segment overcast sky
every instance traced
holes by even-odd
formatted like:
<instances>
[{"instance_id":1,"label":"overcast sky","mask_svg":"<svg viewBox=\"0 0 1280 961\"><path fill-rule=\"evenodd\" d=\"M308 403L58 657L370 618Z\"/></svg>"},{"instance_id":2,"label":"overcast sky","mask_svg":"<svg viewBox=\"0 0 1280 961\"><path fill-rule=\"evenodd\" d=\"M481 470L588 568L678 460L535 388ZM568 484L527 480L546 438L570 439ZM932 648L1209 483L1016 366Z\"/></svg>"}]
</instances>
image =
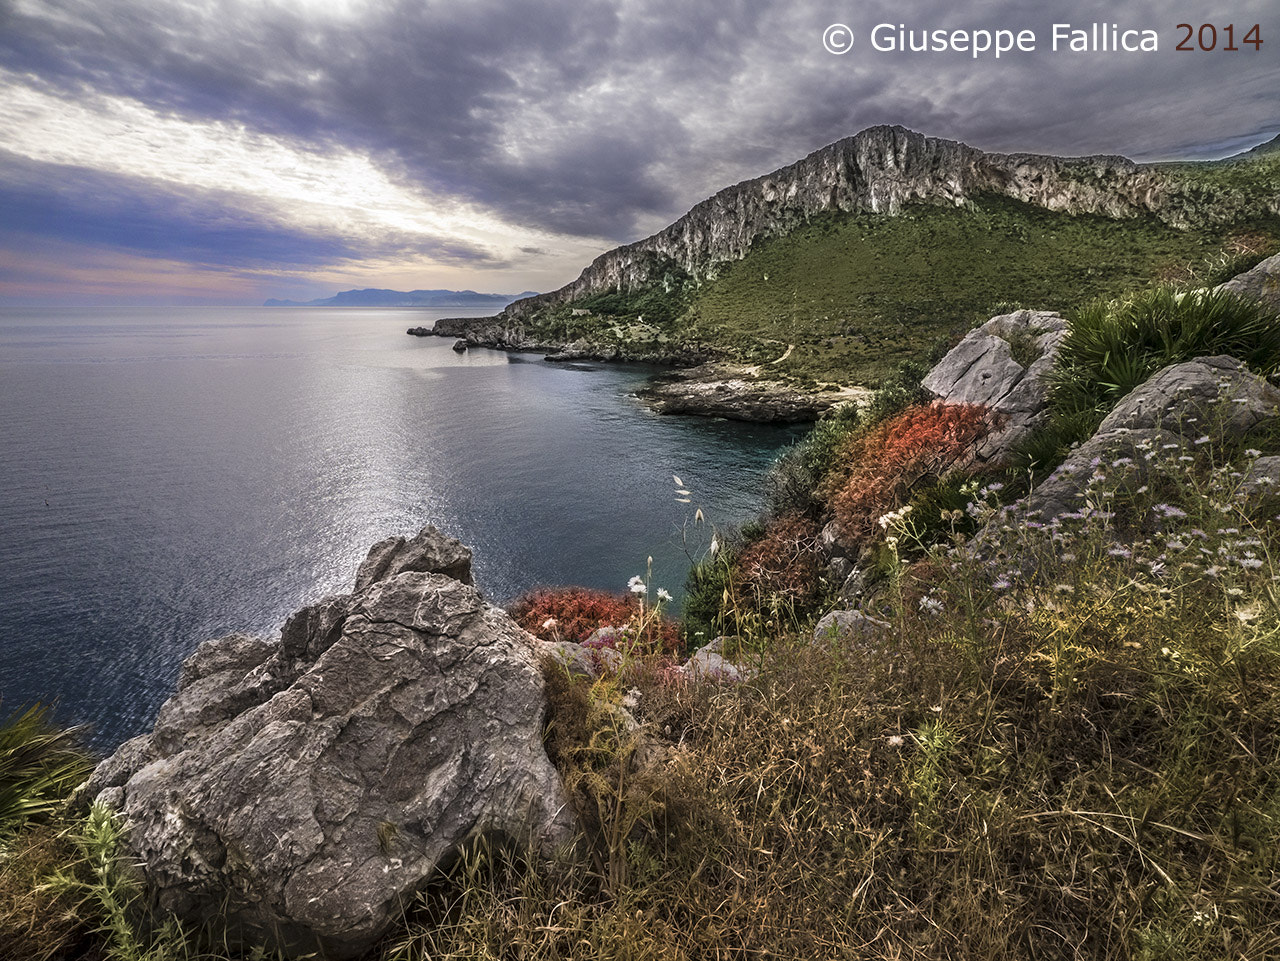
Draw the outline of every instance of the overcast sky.
<instances>
[{"instance_id":1,"label":"overcast sky","mask_svg":"<svg viewBox=\"0 0 1280 961\"><path fill-rule=\"evenodd\" d=\"M125 303L256 303L270 296L306 299L354 286L544 290L566 283L602 250L652 233L719 188L769 171L872 124L895 123L990 150L1123 154L1139 160L1223 156L1280 134L1280 11L1273 0L1234 0L1230 6L1185 0L1172 15L1166 2L867 0L441 0L0 0L0 303L51 301ZM882 20L919 29L1034 29L1037 52L974 59L967 53L895 54L872 51L868 33ZM1054 20L1086 27L1095 21L1158 30L1159 53L1053 53L1049 49ZM1183 21L1236 24L1237 44L1251 25L1260 23L1261 50L1175 52ZM856 37L849 53L834 56L823 48L824 28L847 23Z\"/></svg>"}]
</instances>

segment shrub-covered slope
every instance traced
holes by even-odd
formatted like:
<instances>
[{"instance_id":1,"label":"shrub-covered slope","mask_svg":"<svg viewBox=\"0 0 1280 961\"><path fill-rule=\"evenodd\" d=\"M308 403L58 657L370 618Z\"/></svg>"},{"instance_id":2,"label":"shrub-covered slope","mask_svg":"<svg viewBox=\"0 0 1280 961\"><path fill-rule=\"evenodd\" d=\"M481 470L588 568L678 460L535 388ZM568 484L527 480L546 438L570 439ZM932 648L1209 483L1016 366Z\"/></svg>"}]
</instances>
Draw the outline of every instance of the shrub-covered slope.
<instances>
[{"instance_id":1,"label":"shrub-covered slope","mask_svg":"<svg viewBox=\"0 0 1280 961\"><path fill-rule=\"evenodd\" d=\"M1280 169L1272 152L1212 163L1135 165L1120 158L1062 158L991 154L895 128L872 128L772 174L725 189L655 236L604 254L566 288L513 304L496 320L444 325L451 334L470 328L486 343L551 347L568 343L609 356L619 347L626 356L657 355L666 360L712 351L752 361L775 360L793 345L777 372L845 382L873 382L935 339L992 314L1000 303L1063 310L1160 279L1217 283L1280 248Z\"/></svg>"}]
</instances>

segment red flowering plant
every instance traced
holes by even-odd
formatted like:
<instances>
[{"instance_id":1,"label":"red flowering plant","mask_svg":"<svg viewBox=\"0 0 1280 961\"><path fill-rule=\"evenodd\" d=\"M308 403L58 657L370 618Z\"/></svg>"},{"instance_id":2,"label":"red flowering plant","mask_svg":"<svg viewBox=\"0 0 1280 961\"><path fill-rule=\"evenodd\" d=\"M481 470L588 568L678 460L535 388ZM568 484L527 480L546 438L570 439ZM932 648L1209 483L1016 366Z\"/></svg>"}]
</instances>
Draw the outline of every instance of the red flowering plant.
<instances>
[{"instance_id":1,"label":"red flowering plant","mask_svg":"<svg viewBox=\"0 0 1280 961\"><path fill-rule=\"evenodd\" d=\"M997 425L997 415L985 406L972 404L947 404L936 402L912 406L868 432L849 438L841 455L841 467L830 476L824 489L836 520L849 537L867 538L876 532L879 518L905 503L911 491L930 478L937 479L951 471L967 466L979 442Z\"/></svg>"},{"instance_id":2,"label":"red flowering plant","mask_svg":"<svg viewBox=\"0 0 1280 961\"><path fill-rule=\"evenodd\" d=\"M801 514L790 514L769 519L762 537L745 547L739 555L736 564L741 586L750 590L759 602L772 598L801 608L816 600L820 589L820 563L818 527L815 521Z\"/></svg>"},{"instance_id":3,"label":"red flowering plant","mask_svg":"<svg viewBox=\"0 0 1280 961\"><path fill-rule=\"evenodd\" d=\"M542 588L531 590L509 605L508 612L523 629L544 640L573 642L596 647L623 647L634 643L646 651L676 651L680 645L680 634L677 624L653 608L645 608L642 594L634 589L639 580L633 578L632 593L624 596L601 590L580 587ZM596 636L602 628L612 629ZM659 598L666 599L663 591Z\"/></svg>"}]
</instances>

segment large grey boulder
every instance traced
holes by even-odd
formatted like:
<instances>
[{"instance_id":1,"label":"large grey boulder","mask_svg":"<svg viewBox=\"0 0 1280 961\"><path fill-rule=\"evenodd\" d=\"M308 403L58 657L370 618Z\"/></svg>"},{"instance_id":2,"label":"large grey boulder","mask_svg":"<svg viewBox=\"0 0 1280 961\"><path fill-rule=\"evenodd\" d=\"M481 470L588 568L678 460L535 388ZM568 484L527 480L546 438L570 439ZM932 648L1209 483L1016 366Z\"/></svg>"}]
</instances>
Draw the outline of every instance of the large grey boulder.
<instances>
[{"instance_id":1,"label":"large grey boulder","mask_svg":"<svg viewBox=\"0 0 1280 961\"><path fill-rule=\"evenodd\" d=\"M1173 444L1180 448L1190 443L1181 434L1148 428L1132 430L1122 428L1113 431L1099 432L1075 449L1058 468L1015 506L1012 512L1021 517L1047 521L1065 514L1076 512L1086 506L1087 492L1096 474L1102 477L1114 474L1120 467L1128 470L1132 487L1140 486L1147 478L1146 451L1163 449L1166 444Z\"/></svg>"},{"instance_id":2,"label":"large grey boulder","mask_svg":"<svg viewBox=\"0 0 1280 961\"><path fill-rule=\"evenodd\" d=\"M922 386L937 399L950 404L981 404L999 413L999 424L972 453L978 461L998 461L1033 430L1046 411L1049 373L1068 328L1065 319L1053 312L1021 310L994 317L970 333L923 378Z\"/></svg>"},{"instance_id":3,"label":"large grey boulder","mask_svg":"<svg viewBox=\"0 0 1280 961\"><path fill-rule=\"evenodd\" d=\"M1129 473L1136 487L1146 480L1147 452L1171 445L1189 447L1202 437L1234 436L1280 414L1280 391L1229 356L1216 356L1196 359L1164 368L1121 400L1102 422L1095 435L1075 449L1050 476L994 523L1008 525L1013 517L1046 520L1080 509L1094 473L1108 474L1120 468ZM981 531L974 542L981 546L987 538Z\"/></svg>"},{"instance_id":4,"label":"large grey boulder","mask_svg":"<svg viewBox=\"0 0 1280 961\"><path fill-rule=\"evenodd\" d=\"M1258 263L1254 268L1239 275L1219 286L1218 290L1227 290L1242 296L1258 300L1275 310L1280 310L1280 253Z\"/></svg>"},{"instance_id":5,"label":"large grey boulder","mask_svg":"<svg viewBox=\"0 0 1280 961\"><path fill-rule=\"evenodd\" d=\"M385 569L385 576L362 574L360 591L322 601L291 616L278 643L236 635L204 644L185 664L177 693L162 707L151 734L129 742L97 769L84 793L116 807L126 826L126 846L162 907L192 921L225 920L232 938L332 959L355 958L373 946L437 868L482 834L554 846L572 840L576 829L560 780L543 749L544 686L529 636L458 576L385 564L389 552L418 566L432 552L455 573L470 578L456 561L466 549L430 529L394 551L378 544L361 570Z\"/></svg>"},{"instance_id":6,"label":"large grey boulder","mask_svg":"<svg viewBox=\"0 0 1280 961\"><path fill-rule=\"evenodd\" d=\"M471 569L472 551L458 541L443 534L432 525L428 525L410 540L400 536L388 538L375 544L357 570L354 591L359 592L373 582L407 571L432 572L445 574L468 584L473 584Z\"/></svg>"},{"instance_id":7,"label":"large grey boulder","mask_svg":"<svg viewBox=\"0 0 1280 961\"><path fill-rule=\"evenodd\" d=\"M1100 424L1098 434L1105 434L1120 429L1158 428L1190 435L1228 436L1249 430L1277 413L1280 403L1280 392L1232 357L1220 355L1200 358L1164 368L1123 398Z\"/></svg>"}]
</instances>

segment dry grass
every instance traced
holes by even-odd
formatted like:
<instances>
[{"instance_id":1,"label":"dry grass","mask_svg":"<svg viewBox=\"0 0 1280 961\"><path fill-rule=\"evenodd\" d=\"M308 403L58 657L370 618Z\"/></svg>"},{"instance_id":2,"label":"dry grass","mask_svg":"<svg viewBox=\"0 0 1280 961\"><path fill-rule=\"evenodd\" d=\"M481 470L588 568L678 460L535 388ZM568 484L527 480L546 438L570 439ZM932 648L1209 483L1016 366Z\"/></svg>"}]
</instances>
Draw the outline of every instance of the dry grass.
<instances>
[{"instance_id":1,"label":"dry grass","mask_svg":"<svg viewBox=\"0 0 1280 961\"><path fill-rule=\"evenodd\" d=\"M82 869L78 852L64 831L39 824L0 845L0 961L46 961L69 956L85 939L87 928L81 901L72 891L51 881L56 873Z\"/></svg>"},{"instance_id":2,"label":"dry grass","mask_svg":"<svg viewBox=\"0 0 1280 961\"><path fill-rule=\"evenodd\" d=\"M1131 518L1156 520L1128 526L1120 546L1108 511L1088 511L1058 527L1009 526L1019 556L1036 562L1015 572L942 552L901 575L892 630L875 645L810 644L791 635L760 648L752 682L737 687L673 684L640 688L636 712L651 743L597 756L619 764L597 789L616 801L613 848L625 837L626 883L612 886L601 871L489 861L483 872L454 878L451 924L419 931L415 957L700 958L1145 959L1269 958L1280 952L1280 602L1277 598L1272 499L1240 496L1228 465L1203 449L1189 468L1170 453L1151 467L1161 497L1180 485L1181 508L1138 500L1125 504ZM1123 465L1089 492L1104 504L1107 484L1125 485ZM572 781L583 756L561 753ZM584 708L573 722L599 731ZM617 696L596 688L589 700Z\"/></svg>"}]
</instances>

